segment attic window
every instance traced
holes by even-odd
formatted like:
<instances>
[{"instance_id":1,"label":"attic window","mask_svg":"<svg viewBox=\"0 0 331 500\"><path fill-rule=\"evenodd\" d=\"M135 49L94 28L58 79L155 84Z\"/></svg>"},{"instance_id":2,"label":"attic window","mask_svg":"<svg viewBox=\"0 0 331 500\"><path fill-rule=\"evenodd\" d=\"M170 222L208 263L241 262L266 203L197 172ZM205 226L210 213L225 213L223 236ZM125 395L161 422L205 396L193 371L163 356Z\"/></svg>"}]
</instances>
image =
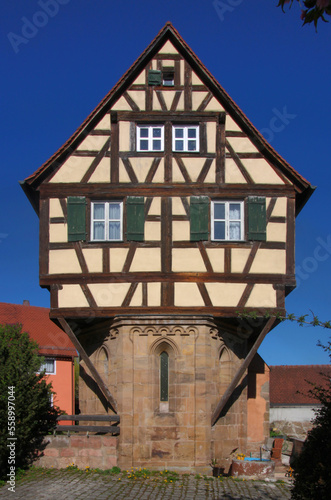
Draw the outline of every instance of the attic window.
<instances>
[{"instance_id":1,"label":"attic window","mask_svg":"<svg viewBox=\"0 0 331 500\"><path fill-rule=\"evenodd\" d=\"M163 68L162 74L163 80L163 86L174 86L174 68L168 67L167 68Z\"/></svg>"}]
</instances>

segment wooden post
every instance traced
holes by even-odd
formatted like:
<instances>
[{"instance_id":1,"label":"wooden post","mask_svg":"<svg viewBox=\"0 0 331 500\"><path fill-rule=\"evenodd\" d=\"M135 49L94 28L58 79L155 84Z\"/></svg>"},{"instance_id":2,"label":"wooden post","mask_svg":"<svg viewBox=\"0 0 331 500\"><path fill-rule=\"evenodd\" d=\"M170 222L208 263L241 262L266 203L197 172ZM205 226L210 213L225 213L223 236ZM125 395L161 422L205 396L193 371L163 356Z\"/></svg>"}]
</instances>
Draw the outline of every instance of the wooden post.
<instances>
[{"instance_id":1,"label":"wooden post","mask_svg":"<svg viewBox=\"0 0 331 500\"><path fill-rule=\"evenodd\" d=\"M78 340L76 336L65 319L61 318L57 318L58 321L63 329L67 334L78 352L83 360L86 364L90 372L101 391L104 395L107 400L110 404L114 412L117 413L117 404L103 380L84 349Z\"/></svg>"},{"instance_id":2,"label":"wooden post","mask_svg":"<svg viewBox=\"0 0 331 500\"><path fill-rule=\"evenodd\" d=\"M242 364L236 373L232 381L222 397L215 410L212 416L211 423L212 427L215 424L219 417L221 412L226 404L237 385L238 384L253 358L262 342L265 337L270 330L277 318L273 317L274 318L270 318L262 330L247 356Z\"/></svg>"}]
</instances>

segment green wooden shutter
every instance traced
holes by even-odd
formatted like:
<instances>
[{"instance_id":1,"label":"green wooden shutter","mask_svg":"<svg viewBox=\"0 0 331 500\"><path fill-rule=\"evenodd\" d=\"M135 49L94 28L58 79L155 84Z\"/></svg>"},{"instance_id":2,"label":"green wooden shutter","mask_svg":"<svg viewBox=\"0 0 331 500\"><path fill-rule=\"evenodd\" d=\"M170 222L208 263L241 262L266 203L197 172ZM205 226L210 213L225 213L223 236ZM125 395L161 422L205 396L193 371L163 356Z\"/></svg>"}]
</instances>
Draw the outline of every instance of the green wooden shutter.
<instances>
[{"instance_id":1,"label":"green wooden shutter","mask_svg":"<svg viewBox=\"0 0 331 500\"><path fill-rule=\"evenodd\" d=\"M67 211L68 233L68 242L77 241L86 241L86 201L85 197L78 197L70 196L67 200Z\"/></svg>"},{"instance_id":2,"label":"green wooden shutter","mask_svg":"<svg viewBox=\"0 0 331 500\"><path fill-rule=\"evenodd\" d=\"M266 239L266 201L265 197L250 196L252 197L248 197L247 207L248 207L247 213L248 215L248 240L265 241Z\"/></svg>"},{"instance_id":3,"label":"green wooden shutter","mask_svg":"<svg viewBox=\"0 0 331 500\"><path fill-rule=\"evenodd\" d=\"M169 399L168 387L169 385L169 357L167 353L168 352L163 351L160 355L160 400L163 401L168 401Z\"/></svg>"},{"instance_id":4,"label":"green wooden shutter","mask_svg":"<svg viewBox=\"0 0 331 500\"><path fill-rule=\"evenodd\" d=\"M144 197L128 197L126 205L127 231L127 240L132 241L144 241Z\"/></svg>"},{"instance_id":5,"label":"green wooden shutter","mask_svg":"<svg viewBox=\"0 0 331 500\"><path fill-rule=\"evenodd\" d=\"M209 198L205 196L192 196L190 199L190 237L191 241L195 241L208 240L209 209Z\"/></svg>"},{"instance_id":6,"label":"green wooden shutter","mask_svg":"<svg viewBox=\"0 0 331 500\"><path fill-rule=\"evenodd\" d=\"M162 85L162 72L158 70L149 70L148 73L148 85Z\"/></svg>"}]
</instances>

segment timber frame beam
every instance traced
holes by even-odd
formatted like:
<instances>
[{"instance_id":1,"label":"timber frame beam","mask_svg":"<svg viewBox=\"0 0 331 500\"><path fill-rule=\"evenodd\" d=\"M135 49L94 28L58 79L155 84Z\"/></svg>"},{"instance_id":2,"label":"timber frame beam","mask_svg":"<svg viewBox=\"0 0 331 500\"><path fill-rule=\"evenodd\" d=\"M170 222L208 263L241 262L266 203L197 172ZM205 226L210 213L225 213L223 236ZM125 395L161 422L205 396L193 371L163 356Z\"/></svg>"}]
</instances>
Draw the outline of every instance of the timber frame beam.
<instances>
[{"instance_id":1,"label":"timber frame beam","mask_svg":"<svg viewBox=\"0 0 331 500\"><path fill-rule=\"evenodd\" d=\"M101 391L111 406L112 410L117 414L117 404L116 402L102 378L90 359L83 347L77 338L70 326L64 318L56 318L59 323L70 339L86 365L98 386Z\"/></svg>"},{"instance_id":2,"label":"timber frame beam","mask_svg":"<svg viewBox=\"0 0 331 500\"><path fill-rule=\"evenodd\" d=\"M276 317L271 317L267 322L255 342L242 364L234 376L234 377L218 404L212 416L211 423L212 427L216 423L224 407L235 389L240 381L243 375L256 353L263 340L272 327L276 320Z\"/></svg>"}]
</instances>

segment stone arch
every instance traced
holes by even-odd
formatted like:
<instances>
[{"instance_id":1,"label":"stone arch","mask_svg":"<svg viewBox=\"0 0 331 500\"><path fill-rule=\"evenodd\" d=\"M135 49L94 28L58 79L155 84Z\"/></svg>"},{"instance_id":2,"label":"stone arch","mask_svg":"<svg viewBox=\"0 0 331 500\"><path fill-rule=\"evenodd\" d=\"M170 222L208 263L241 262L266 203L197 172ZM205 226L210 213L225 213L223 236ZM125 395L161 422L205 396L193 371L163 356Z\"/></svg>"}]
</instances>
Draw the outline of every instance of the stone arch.
<instances>
[{"instance_id":1,"label":"stone arch","mask_svg":"<svg viewBox=\"0 0 331 500\"><path fill-rule=\"evenodd\" d=\"M97 369L104 380L105 380L106 383L108 378L109 372L109 355L108 350L105 345L102 345L99 349L97 353Z\"/></svg>"},{"instance_id":2,"label":"stone arch","mask_svg":"<svg viewBox=\"0 0 331 500\"><path fill-rule=\"evenodd\" d=\"M177 344L171 339L163 337L153 342L149 350L149 354L151 358L153 388L154 410L158 413L167 413L175 411L175 398L176 392L175 388L176 382L176 359L179 352ZM165 392L165 376L167 380L167 386Z\"/></svg>"},{"instance_id":3,"label":"stone arch","mask_svg":"<svg viewBox=\"0 0 331 500\"><path fill-rule=\"evenodd\" d=\"M218 371L219 373L219 381L221 392L222 394L231 382L233 375L233 366L232 353L225 344L222 344L219 350L219 361L218 359L219 367Z\"/></svg>"}]
</instances>

